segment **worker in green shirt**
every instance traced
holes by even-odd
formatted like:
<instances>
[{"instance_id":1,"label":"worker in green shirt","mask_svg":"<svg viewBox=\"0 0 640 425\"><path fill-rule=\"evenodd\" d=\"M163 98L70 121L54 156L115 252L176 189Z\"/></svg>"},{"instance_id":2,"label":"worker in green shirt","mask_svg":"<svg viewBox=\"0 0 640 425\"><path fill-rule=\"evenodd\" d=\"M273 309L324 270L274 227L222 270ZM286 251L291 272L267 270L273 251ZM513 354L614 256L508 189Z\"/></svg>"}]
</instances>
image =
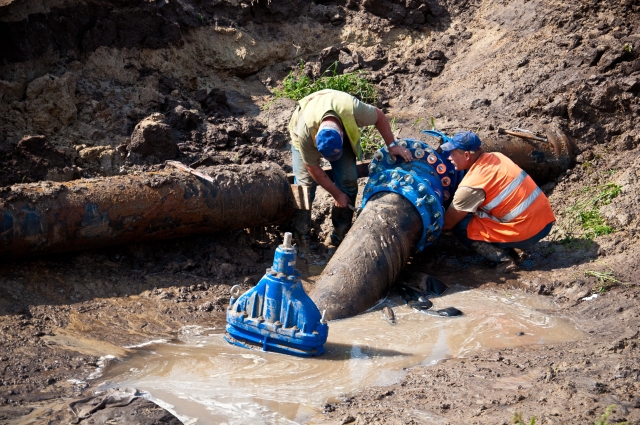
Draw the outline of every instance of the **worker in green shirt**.
<instances>
[{"instance_id":1,"label":"worker in green shirt","mask_svg":"<svg viewBox=\"0 0 640 425\"><path fill-rule=\"evenodd\" d=\"M351 226L353 215L353 208L358 191L356 161L362 159L362 151L359 141L361 133L360 128L371 125L375 125L392 155L401 157L406 161L411 161L412 157L410 150L396 144L388 119L379 108L362 102L352 95L336 90L326 89L311 94L300 100L289 123L292 151L292 164L295 177L295 183L310 187L311 203L315 196L315 190L318 183L334 197L334 205L331 216L334 227L329 239L333 245L338 246ZM321 158L325 158L331 164L333 180L323 171L320 165ZM311 212L307 211L307 221L310 225Z\"/></svg>"}]
</instances>

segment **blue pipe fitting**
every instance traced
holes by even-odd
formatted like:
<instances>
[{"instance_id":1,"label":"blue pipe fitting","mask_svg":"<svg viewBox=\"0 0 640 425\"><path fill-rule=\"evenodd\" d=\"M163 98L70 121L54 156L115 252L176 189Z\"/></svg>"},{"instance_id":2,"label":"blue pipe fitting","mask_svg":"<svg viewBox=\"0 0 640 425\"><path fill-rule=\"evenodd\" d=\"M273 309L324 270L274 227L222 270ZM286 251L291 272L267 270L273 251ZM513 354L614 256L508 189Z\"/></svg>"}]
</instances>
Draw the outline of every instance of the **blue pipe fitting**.
<instances>
[{"instance_id":1,"label":"blue pipe fitting","mask_svg":"<svg viewBox=\"0 0 640 425\"><path fill-rule=\"evenodd\" d=\"M227 322L225 339L232 344L247 348L259 349L304 357L316 356L325 352L324 344L328 336L328 326L316 305L303 289L300 274L296 268L297 251L291 244L291 233L285 233L284 243L276 249L272 266L254 288L241 295L238 285L231 288L231 297L227 312Z\"/></svg>"},{"instance_id":2,"label":"blue pipe fitting","mask_svg":"<svg viewBox=\"0 0 640 425\"><path fill-rule=\"evenodd\" d=\"M363 209L368 200L375 194L381 192L393 192L401 195L412 203L422 218L423 226L422 236L417 246L418 250L422 250L426 246L435 241L440 234L444 223L444 210L450 203L453 195L464 175L464 171L456 171L453 165L448 159L450 153L446 152L439 153L430 147L426 142L413 139L398 139L397 144L411 150L414 161L406 162L399 156L393 159L390 155L386 146L376 152L369 166L369 178L364 190L362 205ZM433 130L423 131L432 136L441 138L444 143L451 139L443 133Z\"/></svg>"}]
</instances>

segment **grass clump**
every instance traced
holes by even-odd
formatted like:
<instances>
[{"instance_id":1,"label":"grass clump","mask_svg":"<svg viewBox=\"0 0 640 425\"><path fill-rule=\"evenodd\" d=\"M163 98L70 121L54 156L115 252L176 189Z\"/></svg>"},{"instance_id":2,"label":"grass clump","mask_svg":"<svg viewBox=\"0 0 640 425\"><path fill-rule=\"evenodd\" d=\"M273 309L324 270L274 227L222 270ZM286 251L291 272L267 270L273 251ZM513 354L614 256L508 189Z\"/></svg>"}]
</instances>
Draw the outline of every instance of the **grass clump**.
<instances>
[{"instance_id":1,"label":"grass clump","mask_svg":"<svg viewBox=\"0 0 640 425\"><path fill-rule=\"evenodd\" d=\"M591 240L596 237L612 233L615 231L612 227L608 225L599 208L602 206L610 204L614 198L618 196L621 192L621 186L614 183L607 183L607 184L591 187L587 187L580 190L576 201L564 211L564 215L568 219L564 226L565 227L566 237L571 237L575 234L576 230L580 229L586 238Z\"/></svg>"},{"instance_id":2,"label":"grass clump","mask_svg":"<svg viewBox=\"0 0 640 425\"><path fill-rule=\"evenodd\" d=\"M513 417L511 421L513 425L535 425L536 418L534 415L527 424L522 417L522 413L520 412L516 412Z\"/></svg>"},{"instance_id":3,"label":"grass clump","mask_svg":"<svg viewBox=\"0 0 640 425\"><path fill-rule=\"evenodd\" d=\"M366 156L371 155L385 145L384 141L382 137L374 126L363 127L361 134L360 143L365 157ZM394 134L397 134L398 129L396 123L396 118L391 118L390 123L391 129Z\"/></svg>"},{"instance_id":4,"label":"grass clump","mask_svg":"<svg viewBox=\"0 0 640 425\"><path fill-rule=\"evenodd\" d=\"M325 89L332 89L342 91L351 94L366 103L375 104L377 96L377 88L369 81L367 72L362 70L344 74L337 74L338 61L331 65L318 79L313 79L303 72L305 62L301 60L297 72L292 71L284 78L282 88L277 88L272 91L276 98L285 97L295 100L299 100L312 93Z\"/></svg>"},{"instance_id":5,"label":"grass clump","mask_svg":"<svg viewBox=\"0 0 640 425\"><path fill-rule=\"evenodd\" d=\"M583 272L585 276L590 276L598 278L598 284L594 286L593 291L595 293L603 293L607 291L614 286L625 283L616 278L613 271L604 272L591 270L587 270Z\"/></svg>"},{"instance_id":6,"label":"grass clump","mask_svg":"<svg viewBox=\"0 0 640 425\"><path fill-rule=\"evenodd\" d=\"M301 60L296 71L292 71L283 79L282 87L273 90L276 99L281 97L299 100L315 92L326 89L338 90L353 95L364 103L375 104L377 97L377 89L369 79L366 71L360 70L351 73L337 74L338 61L333 64L316 80L303 73L305 63ZM373 125L362 129L360 142L365 155L371 155L384 145L384 141ZM390 123L393 133L397 131L395 119L391 119Z\"/></svg>"},{"instance_id":7,"label":"grass clump","mask_svg":"<svg viewBox=\"0 0 640 425\"><path fill-rule=\"evenodd\" d=\"M594 422L594 425L609 425L608 419L609 417L612 413L616 406L617 405L613 404L609 406L608 406L605 411L599 419ZM630 424L626 421L624 422L618 422L617 425L626 425Z\"/></svg>"}]
</instances>

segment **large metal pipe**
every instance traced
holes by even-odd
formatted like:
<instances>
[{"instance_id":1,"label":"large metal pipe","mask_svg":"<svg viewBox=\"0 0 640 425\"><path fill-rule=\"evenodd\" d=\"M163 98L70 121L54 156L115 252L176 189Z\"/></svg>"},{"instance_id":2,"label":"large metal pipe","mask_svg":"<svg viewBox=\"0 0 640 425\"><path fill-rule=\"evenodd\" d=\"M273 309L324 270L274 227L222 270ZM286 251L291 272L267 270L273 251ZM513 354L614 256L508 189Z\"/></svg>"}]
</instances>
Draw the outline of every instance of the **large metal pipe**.
<instances>
[{"instance_id":1,"label":"large metal pipe","mask_svg":"<svg viewBox=\"0 0 640 425\"><path fill-rule=\"evenodd\" d=\"M555 179L572 165L574 158L574 146L564 133L555 126L551 125L545 128L547 142L521 138L511 135L499 135L495 138L486 138L482 140L484 150L488 152L499 152L507 156L529 174L539 185Z\"/></svg>"},{"instance_id":2,"label":"large metal pipe","mask_svg":"<svg viewBox=\"0 0 640 425\"><path fill-rule=\"evenodd\" d=\"M575 147L571 140L556 126L552 124L544 127L546 137L546 141L527 139L507 134L493 134L482 137L482 147L485 152L500 152L508 157L531 176L539 185L555 179L563 172L573 164L575 156ZM438 131L424 131L423 139L428 140L428 136L440 139ZM437 146L441 140L430 144Z\"/></svg>"},{"instance_id":3,"label":"large metal pipe","mask_svg":"<svg viewBox=\"0 0 640 425\"><path fill-rule=\"evenodd\" d=\"M419 213L409 200L399 194L391 192L381 192L372 196L315 284L310 296L321 311L326 310L326 320L333 320L353 316L362 312L371 307L387 293L390 283L394 281L409 259L422 235L423 224Z\"/></svg>"},{"instance_id":4,"label":"large metal pipe","mask_svg":"<svg viewBox=\"0 0 640 425\"><path fill-rule=\"evenodd\" d=\"M380 150L378 160L374 159L369 169L373 170L363 196L367 198L367 190L389 190L403 193L378 192L365 204L362 212L317 281L310 295L320 310L326 310L327 319L341 319L364 312L385 296L412 253L419 247L420 234L429 221L421 217L415 196L404 188L408 187L402 180L402 171L397 179L398 187L388 178L382 178L383 170L390 170L397 166L396 170L412 171L416 177L430 179L429 187L437 191L449 188L451 197L459 181L452 175L451 183L447 188L439 187L433 177L438 175L422 168L421 164L426 157L412 149L415 159L412 163L386 164L388 154ZM573 146L565 135L555 127L547 127L547 142L524 140L509 135L500 141L483 140L483 148L488 151L498 151L509 157L540 183L553 179L570 166L573 160ZM434 168L439 164L449 166L448 153L434 154L438 161L431 163ZM438 131L429 131L428 135L441 138L444 142L447 137ZM432 238L437 238L440 232L432 230ZM404 146L412 146L415 142L408 139ZM445 202L440 199L440 206L444 207Z\"/></svg>"},{"instance_id":5,"label":"large metal pipe","mask_svg":"<svg viewBox=\"0 0 640 425\"><path fill-rule=\"evenodd\" d=\"M72 181L63 183L45 182L17 185L0 189L0 254L2 258L86 249L112 245L165 239L210 232L264 226L284 222L292 216L294 209L294 199L285 174L276 164L212 167L202 170L213 178L209 181L177 170L168 170L132 175Z\"/></svg>"}]
</instances>

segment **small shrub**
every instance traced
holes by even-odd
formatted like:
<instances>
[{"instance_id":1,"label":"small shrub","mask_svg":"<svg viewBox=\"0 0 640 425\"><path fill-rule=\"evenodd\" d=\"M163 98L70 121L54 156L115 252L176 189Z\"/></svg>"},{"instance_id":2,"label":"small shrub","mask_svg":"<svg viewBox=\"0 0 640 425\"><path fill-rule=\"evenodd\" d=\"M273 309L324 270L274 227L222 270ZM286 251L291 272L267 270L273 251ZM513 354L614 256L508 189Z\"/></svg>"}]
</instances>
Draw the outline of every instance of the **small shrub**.
<instances>
[{"instance_id":1,"label":"small shrub","mask_svg":"<svg viewBox=\"0 0 640 425\"><path fill-rule=\"evenodd\" d=\"M602 293L608 291L612 287L619 284L624 283L616 278L614 272L602 272L590 270L586 270L584 273L585 276L592 276L598 278L598 284L592 289L596 293Z\"/></svg>"},{"instance_id":2,"label":"small shrub","mask_svg":"<svg viewBox=\"0 0 640 425\"><path fill-rule=\"evenodd\" d=\"M360 70L352 73L340 74L336 74L338 62L336 62L323 73L318 79L314 79L303 73L304 65L304 61L300 61L297 72L292 71L284 78L282 88L277 88L272 91L276 98L285 97L295 100L299 100L312 93L325 89L332 89L342 91L351 94L366 103L375 104L377 96L377 90L373 84L367 79L367 71Z\"/></svg>"},{"instance_id":3,"label":"small shrub","mask_svg":"<svg viewBox=\"0 0 640 425\"><path fill-rule=\"evenodd\" d=\"M522 418L522 413L520 412L516 412L513 417L511 421L513 425L525 425L525 423L523 419ZM529 425L535 425L536 418L534 415L530 420L528 424Z\"/></svg>"},{"instance_id":4,"label":"small shrub","mask_svg":"<svg viewBox=\"0 0 640 425\"><path fill-rule=\"evenodd\" d=\"M565 238L570 237L574 234L577 227L581 229L585 237L592 240L596 237L608 234L613 233L614 229L608 225L600 211L600 207L611 203L613 199L621 193L621 186L614 183L609 183L593 187L587 187L580 190L578 194L578 198L573 205L564 210L564 215L567 220L563 225L566 234Z\"/></svg>"},{"instance_id":5,"label":"small shrub","mask_svg":"<svg viewBox=\"0 0 640 425\"><path fill-rule=\"evenodd\" d=\"M617 405L613 404L609 406L608 406L605 411L602 415L600 419L597 420L593 423L596 425L609 425L608 419L611 414ZM629 423L625 421L626 422L618 422L617 425L628 425Z\"/></svg>"}]
</instances>

